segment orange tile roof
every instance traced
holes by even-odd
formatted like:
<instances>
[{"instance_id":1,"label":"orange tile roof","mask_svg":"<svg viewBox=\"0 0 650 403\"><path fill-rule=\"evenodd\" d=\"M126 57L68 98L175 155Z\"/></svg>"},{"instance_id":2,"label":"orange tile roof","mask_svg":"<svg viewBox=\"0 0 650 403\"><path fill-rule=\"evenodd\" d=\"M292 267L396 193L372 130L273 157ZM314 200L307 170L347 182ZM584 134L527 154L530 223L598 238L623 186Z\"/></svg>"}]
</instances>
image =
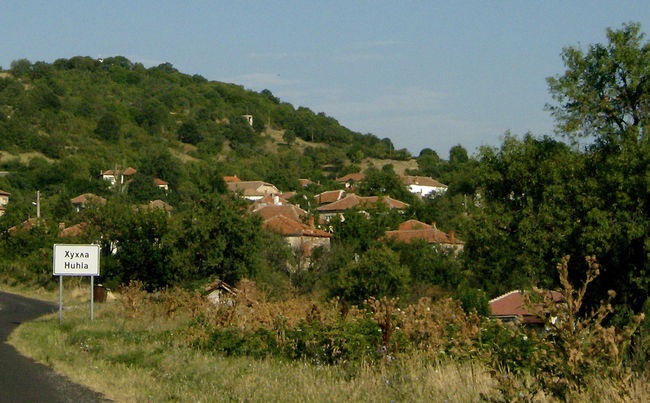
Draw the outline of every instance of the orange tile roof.
<instances>
[{"instance_id":1,"label":"orange tile roof","mask_svg":"<svg viewBox=\"0 0 650 403\"><path fill-rule=\"evenodd\" d=\"M265 206L253 212L259 214L264 220L269 219L273 217L281 215L292 220L297 222L301 222L303 217L307 217L307 212L299 207L291 204L285 205L273 205Z\"/></svg>"},{"instance_id":2,"label":"orange tile roof","mask_svg":"<svg viewBox=\"0 0 650 403\"><path fill-rule=\"evenodd\" d=\"M430 244L453 245L461 245L465 243L463 241L455 237L455 233L451 230L448 234L440 230L435 227L416 220L410 220L401 224L398 230L386 231L384 237L395 240L396 242L409 243L421 240Z\"/></svg>"},{"instance_id":3,"label":"orange tile roof","mask_svg":"<svg viewBox=\"0 0 650 403\"><path fill-rule=\"evenodd\" d=\"M322 230L310 227L306 225L295 221L282 215L278 215L264 221L263 223L263 227L284 236L301 236L327 238L332 237L332 234Z\"/></svg>"},{"instance_id":4,"label":"orange tile roof","mask_svg":"<svg viewBox=\"0 0 650 403\"><path fill-rule=\"evenodd\" d=\"M164 186L168 185L168 182L163 180L159 178L154 178L154 184L157 186Z\"/></svg>"},{"instance_id":5,"label":"orange tile roof","mask_svg":"<svg viewBox=\"0 0 650 403\"><path fill-rule=\"evenodd\" d=\"M349 194L344 198L329 204L319 207L318 210L322 212L328 212L343 211L357 207L371 207L375 206L379 203L384 203L389 209L404 209L408 207L408 204L398 200L390 198L389 196L382 196L384 197L374 196L363 197L355 194Z\"/></svg>"},{"instance_id":6,"label":"orange tile roof","mask_svg":"<svg viewBox=\"0 0 650 403\"><path fill-rule=\"evenodd\" d=\"M325 191L321 193L314 196L315 200L320 204L325 204L332 203L341 199L345 197L346 193L344 190L332 190L328 191Z\"/></svg>"}]
</instances>

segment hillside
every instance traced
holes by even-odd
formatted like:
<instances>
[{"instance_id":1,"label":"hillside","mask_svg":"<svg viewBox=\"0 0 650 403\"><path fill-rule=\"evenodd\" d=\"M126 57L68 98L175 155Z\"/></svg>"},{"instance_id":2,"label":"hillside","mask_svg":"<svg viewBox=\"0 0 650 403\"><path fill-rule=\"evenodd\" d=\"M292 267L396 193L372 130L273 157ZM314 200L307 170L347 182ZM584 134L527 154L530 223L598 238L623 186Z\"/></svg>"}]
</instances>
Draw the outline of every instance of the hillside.
<instances>
[{"instance_id":1,"label":"hillside","mask_svg":"<svg viewBox=\"0 0 650 403\"><path fill-rule=\"evenodd\" d=\"M61 161L74 156L86 160L93 172L117 165L138 165L150 150L163 147L182 161L224 162L230 166L229 171L246 172L248 179L272 180L267 166L274 155L286 160L285 153L299 165L286 168L294 177L310 176L321 181L326 176L322 171L321 166L335 167L326 174L334 177L352 161L359 162L367 158L385 159L394 148L390 139L379 139L372 135L354 132L340 125L334 118L283 102L267 90L257 93L237 85L205 80L202 76L180 73L169 63L148 69L123 57L115 57L98 60L87 57L74 57L49 63L21 60L13 62L9 70L0 72L0 150L14 156L38 152L50 160ZM399 159L407 161L411 157L405 149L390 153Z\"/></svg>"}]
</instances>

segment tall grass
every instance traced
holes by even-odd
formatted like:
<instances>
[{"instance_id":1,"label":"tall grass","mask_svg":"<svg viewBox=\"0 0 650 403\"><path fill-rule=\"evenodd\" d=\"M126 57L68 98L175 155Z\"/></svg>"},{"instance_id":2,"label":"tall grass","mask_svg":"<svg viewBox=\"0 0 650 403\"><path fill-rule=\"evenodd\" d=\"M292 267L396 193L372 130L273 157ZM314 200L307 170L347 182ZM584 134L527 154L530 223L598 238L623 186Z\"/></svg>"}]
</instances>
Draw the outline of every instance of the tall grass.
<instances>
[{"instance_id":1,"label":"tall grass","mask_svg":"<svg viewBox=\"0 0 650 403\"><path fill-rule=\"evenodd\" d=\"M88 318L88 294L78 290L67 291L63 321L60 325L56 314L21 326L9 340L22 352L117 401L443 401L458 402L510 400L513 396L503 392L502 375L489 368L485 345L490 330L477 316L465 314L456 301L443 299L438 301L423 300L402 308L396 300L370 300L364 309L345 309L337 300L323 303L300 297L270 302L252 283L244 284L243 290L231 304L212 305L200 294L174 289L148 295L138 283L122 289L117 301L95 305L95 321ZM570 396L579 400L617 400L622 396L612 382L590 374L583 388ZM650 393L646 378L637 375L629 379L626 400L649 401ZM522 372L515 374L517 387L536 382L532 375ZM554 400L554 395L542 391L534 396L536 401ZM501 345L513 342L507 339Z\"/></svg>"}]
</instances>

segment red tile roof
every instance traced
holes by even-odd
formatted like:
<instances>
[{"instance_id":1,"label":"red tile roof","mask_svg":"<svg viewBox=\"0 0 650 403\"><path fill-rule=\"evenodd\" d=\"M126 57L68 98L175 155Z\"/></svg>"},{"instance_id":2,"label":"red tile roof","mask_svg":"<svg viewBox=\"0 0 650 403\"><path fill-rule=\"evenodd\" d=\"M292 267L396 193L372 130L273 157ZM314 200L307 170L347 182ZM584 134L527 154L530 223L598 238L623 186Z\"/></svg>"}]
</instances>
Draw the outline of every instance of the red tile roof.
<instances>
[{"instance_id":1,"label":"red tile roof","mask_svg":"<svg viewBox=\"0 0 650 403\"><path fill-rule=\"evenodd\" d=\"M283 216L297 222L302 222L302 219L307 216L307 212L299 207L291 204L285 205L273 205L265 206L254 211L254 213L259 214L264 220L269 219L273 217L282 215Z\"/></svg>"},{"instance_id":2,"label":"red tile roof","mask_svg":"<svg viewBox=\"0 0 650 403\"><path fill-rule=\"evenodd\" d=\"M525 303L522 291L516 290L502 295L489 301L489 306L492 316L506 320L513 320L517 319L526 324L543 323L543 319L534 312L535 308L529 309ZM549 297L556 303L563 300L562 294L556 291L546 291Z\"/></svg>"},{"instance_id":3,"label":"red tile roof","mask_svg":"<svg viewBox=\"0 0 650 403\"><path fill-rule=\"evenodd\" d=\"M322 212L332 212L343 211L357 207L373 207L380 203L384 203L389 209L404 209L408 207L408 204L398 200L393 199L388 196L378 197L380 196L370 196L366 197L358 196L355 194L348 194L345 198L320 207L317 209Z\"/></svg>"},{"instance_id":4,"label":"red tile roof","mask_svg":"<svg viewBox=\"0 0 650 403\"><path fill-rule=\"evenodd\" d=\"M58 236L61 238L74 237L76 237L83 234L87 229L88 225L88 223L84 222L77 224L61 229Z\"/></svg>"},{"instance_id":5,"label":"red tile roof","mask_svg":"<svg viewBox=\"0 0 650 403\"><path fill-rule=\"evenodd\" d=\"M314 196L314 197L319 204L325 204L332 203L341 199L345 197L346 193L344 190L332 190L328 191L325 191L321 193Z\"/></svg>"},{"instance_id":6,"label":"red tile roof","mask_svg":"<svg viewBox=\"0 0 650 403\"><path fill-rule=\"evenodd\" d=\"M450 231L448 234L440 230L435 227L416 220L410 220L401 224L398 230L386 231L385 233L385 237L401 243L409 243L421 240L426 242L429 244L452 245L464 245L463 241L455 237L454 231Z\"/></svg>"},{"instance_id":7,"label":"red tile roof","mask_svg":"<svg viewBox=\"0 0 650 403\"><path fill-rule=\"evenodd\" d=\"M322 230L310 227L307 225L295 221L282 215L278 215L264 221L263 223L263 227L284 236L291 236L324 237L332 237L332 234Z\"/></svg>"}]
</instances>

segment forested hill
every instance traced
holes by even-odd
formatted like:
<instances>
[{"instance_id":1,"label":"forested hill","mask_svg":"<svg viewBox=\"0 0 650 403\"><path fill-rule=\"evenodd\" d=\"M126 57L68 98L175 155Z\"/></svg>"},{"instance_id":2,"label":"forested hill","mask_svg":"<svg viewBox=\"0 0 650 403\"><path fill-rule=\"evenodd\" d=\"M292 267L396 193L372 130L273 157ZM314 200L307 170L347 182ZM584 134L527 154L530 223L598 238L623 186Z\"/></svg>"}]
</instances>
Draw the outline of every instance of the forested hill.
<instances>
[{"instance_id":1,"label":"forested hill","mask_svg":"<svg viewBox=\"0 0 650 403\"><path fill-rule=\"evenodd\" d=\"M8 70L0 71L0 148L6 161L7 155L36 152L51 160L62 160L74 156L86 160L87 168L94 172L118 165L138 165L153 148L163 146L182 161L221 162L228 167L226 174L237 174L247 179L261 179L278 182L278 186L293 187L299 175L317 180L355 168L346 167L349 161L359 162L364 158L378 158L409 159L407 150L395 150L390 139L380 139L373 135L354 132L340 125L334 118L283 102L267 90L258 93L233 84L210 81L201 76L181 73L168 63L149 68L120 56L102 59L78 56L49 63L24 60L14 61ZM330 170L324 175L323 166Z\"/></svg>"}]
</instances>

